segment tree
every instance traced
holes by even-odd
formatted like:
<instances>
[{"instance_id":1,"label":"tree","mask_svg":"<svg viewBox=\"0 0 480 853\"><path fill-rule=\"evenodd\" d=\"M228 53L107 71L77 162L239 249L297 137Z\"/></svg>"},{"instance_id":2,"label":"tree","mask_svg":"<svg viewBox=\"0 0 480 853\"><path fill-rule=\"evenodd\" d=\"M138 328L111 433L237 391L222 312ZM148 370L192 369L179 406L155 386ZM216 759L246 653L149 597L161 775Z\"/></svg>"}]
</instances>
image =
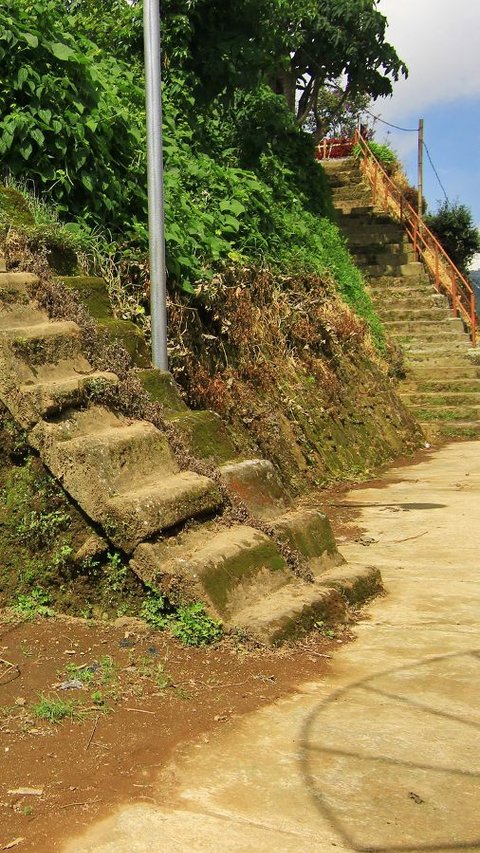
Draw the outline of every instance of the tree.
<instances>
[{"instance_id":1,"label":"tree","mask_svg":"<svg viewBox=\"0 0 480 853\"><path fill-rule=\"evenodd\" d=\"M315 17L308 16L296 37L300 37L298 45L292 54L287 68L278 73L274 82L275 90L286 98L292 111L296 111L297 121L302 125L312 114L319 135L323 132L321 114L318 109L320 95L324 90L333 87L340 77L346 81L338 101L337 110L349 99L364 94L374 100L392 94L392 82L408 74L407 67L398 56L393 46L386 41L387 19L378 11L377 0L317 0Z\"/></svg>"},{"instance_id":2,"label":"tree","mask_svg":"<svg viewBox=\"0 0 480 853\"><path fill-rule=\"evenodd\" d=\"M474 222L471 210L464 204L445 201L438 208L437 212L426 217L427 225L440 242L447 253L461 271L465 272L473 258L480 250L480 233Z\"/></svg>"}]
</instances>

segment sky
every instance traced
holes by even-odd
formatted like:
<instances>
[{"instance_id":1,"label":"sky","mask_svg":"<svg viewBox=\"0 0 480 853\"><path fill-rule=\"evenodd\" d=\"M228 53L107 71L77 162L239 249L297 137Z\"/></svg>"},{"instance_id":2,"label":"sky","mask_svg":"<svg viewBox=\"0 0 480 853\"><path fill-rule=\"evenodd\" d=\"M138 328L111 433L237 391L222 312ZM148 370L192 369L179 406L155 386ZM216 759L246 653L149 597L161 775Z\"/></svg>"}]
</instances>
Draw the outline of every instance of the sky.
<instances>
[{"instance_id":1,"label":"sky","mask_svg":"<svg viewBox=\"0 0 480 853\"><path fill-rule=\"evenodd\" d=\"M449 201L460 201L472 210L474 220L480 228L480 0L379 0L378 8L386 17L389 23L387 37L409 68L409 78L395 84L392 98L377 100L372 107L372 112L389 122L407 128L417 128L420 116L425 121L425 142ZM387 140L400 156L412 183L417 184L417 134L393 130L378 122L375 128L376 139L381 142ZM424 192L431 212L445 196L425 155ZM480 268L480 256L473 265Z\"/></svg>"}]
</instances>

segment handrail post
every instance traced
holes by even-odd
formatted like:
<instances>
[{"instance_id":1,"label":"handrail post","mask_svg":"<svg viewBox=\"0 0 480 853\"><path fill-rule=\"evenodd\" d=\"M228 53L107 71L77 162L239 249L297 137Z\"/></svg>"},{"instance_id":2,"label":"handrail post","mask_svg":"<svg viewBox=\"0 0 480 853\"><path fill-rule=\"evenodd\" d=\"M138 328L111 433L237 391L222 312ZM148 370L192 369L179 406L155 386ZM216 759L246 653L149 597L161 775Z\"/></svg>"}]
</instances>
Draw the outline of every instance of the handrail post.
<instances>
[{"instance_id":1,"label":"handrail post","mask_svg":"<svg viewBox=\"0 0 480 853\"><path fill-rule=\"evenodd\" d=\"M472 341L472 347L475 348L476 346L476 315L475 296L473 290L470 295L470 305L471 321L472 331L471 335Z\"/></svg>"},{"instance_id":2,"label":"handrail post","mask_svg":"<svg viewBox=\"0 0 480 853\"><path fill-rule=\"evenodd\" d=\"M440 290L439 271L439 257L438 246L439 245L435 244L435 286L438 292Z\"/></svg>"},{"instance_id":3,"label":"handrail post","mask_svg":"<svg viewBox=\"0 0 480 853\"><path fill-rule=\"evenodd\" d=\"M452 305L453 309L454 317L458 317L458 308L457 283L455 274L453 270L451 271L452 289Z\"/></svg>"},{"instance_id":4,"label":"handrail post","mask_svg":"<svg viewBox=\"0 0 480 853\"><path fill-rule=\"evenodd\" d=\"M374 171L373 192L373 199L372 197L373 204L375 207L377 195L377 175L378 171L377 164L375 161L374 167Z\"/></svg>"},{"instance_id":5,"label":"handrail post","mask_svg":"<svg viewBox=\"0 0 480 853\"><path fill-rule=\"evenodd\" d=\"M418 258L417 239L418 235L417 228L417 222L415 219L414 226L413 245L415 262L419 259Z\"/></svg>"}]
</instances>

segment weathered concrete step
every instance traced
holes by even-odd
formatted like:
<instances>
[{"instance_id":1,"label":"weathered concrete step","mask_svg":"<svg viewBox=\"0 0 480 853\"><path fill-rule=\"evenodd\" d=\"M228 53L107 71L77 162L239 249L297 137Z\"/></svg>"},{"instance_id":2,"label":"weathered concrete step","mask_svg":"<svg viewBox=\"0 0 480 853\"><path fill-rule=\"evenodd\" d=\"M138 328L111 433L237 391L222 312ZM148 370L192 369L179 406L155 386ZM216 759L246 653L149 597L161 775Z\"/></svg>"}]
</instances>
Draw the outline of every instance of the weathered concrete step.
<instances>
[{"instance_id":1,"label":"weathered concrete step","mask_svg":"<svg viewBox=\"0 0 480 853\"><path fill-rule=\"evenodd\" d=\"M401 331L386 327L387 332L390 338L398 343L405 351L416 350L427 350L432 347L439 347L445 345L452 351L453 349L468 350L470 346L469 340L463 332L457 329L448 329L448 327L440 326L430 332L424 332L413 329L409 332L405 330Z\"/></svg>"},{"instance_id":2,"label":"weathered concrete step","mask_svg":"<svg viewBox=\"0 0 480 853\"><path fill-rule=\"evenodd\" d=\"M445 405L431 406L412 404L410 409L415 415L419 422L441 421L443 422L464 421L474 422L480 419L480 406L456 405Z\"/></svg>"},{"instance_id":3,"label":"weathered concrete step","mask_svg":"<svg viewBox=\"0 0 480 853\"><path fill-rule=\"evenodd\" d=\"M408 254L409 258L414 259L414 250L407 238L402 242L391 242L379 244L377 241L367 244L364 240L349 246L349 250L354 256L373 255L379 255L383 258L392 256L396 258L400 255Z\"/></svg>"},{"instance_id":4,"label":"weathered concrete step","mask_svg":"<svg viewBox=\"0 0 480 853\"><path fill-rule=\"evenodd\" d=\"M471 381L480 378L480 369L473 366L469 366L465 359L457 359L457 363L453 364L451 359L447 360L432 359L412 364L408 366L408 378L412 381L419 382L426 382L437 381L441 377L447 382L454 379Z\"/></svg>"},{"instance_id":5,"label":"weathered concrete step","mask_svg":"<svg viewBox=\"0 0 480 853\"><path fill-rule=\"evenodd\" d=\"M350 595L352 601L355 597L359 603L382 590L378 569L360 568L350 572L339 569L327 580L312 585L297 583L280 589L263 600L247 607L235 616L235 627L243 628L257 639L266 644L273 645L288 638L301 635L312 629L316 623L329 624L345 622L347 618L346 603Z\"/></svg>"},{"instance_id":6,"label":"weathered concrete step","mask_svg":"<svg viewBox=\"0 0 480 853\"><path fill-rule=\"evenodd\" d=\"M424 379L418 376L410 382L402 383L399 393L401 394L415 393L426 394L431 393L435 394L448 393L457 393L461 394L474 393L480 393L480 379L468 378L464 378L462 371L458 371L458 377Z\"/></svg>"},{"instance_id":7,"label":"weathered concrete step","mask_svg":"<svg viewBox=\"0 0 480 853\"><path fill-rule=\"evenodd\" d=\"M412 300L405 300L392 302L384 307L380 299L377 310L384 322L390 321L397 321L422 322L426 321L439 322L452 318L452 313L442 301L434 302L435 297L432 297L432 301L430 307L418 308L412 308ZM421 302L424 304L428 297L424 297ZM439 300L444 299L439 296Z\"/></svg>"},{"instance_id":8,"label":"weathered concrete step","mask_svg":"<svg viewBox=\"0 0 480 853\"><path fill-rule=\"evenodd\" d=\"M361 200L357 202L354 200L348 202L346 201L334 200L333 206L339 216L343 217L348 216L354 216L361 217L373 215L375 211L373 204L365 202Z\"/></svg>"},{"instance_id":9,"label":"weathered concrete step","mask_svg":"<svg viewBox=\"0 0 480 853\"><path fill-rule=\"evenodd\" d=\"M440 334L437 339L432 341L418 340L407 341L398 339L394 337L401 345L407 358L417 360L425 360L425 358L432 358L436 360L444 360L448 357L465 357L470 347L469 340L445 338L445 340Z\"/></svg>"},{"instance_id":10,"label":"weathered concrete step","mask_svg":"<svg viewBox=\"0 0 480 853\"><path fill-rule=\"evenodd\" d=\"M399 392L399 395L406 405L410 407L415 406L425 407L429 408L435 406L451 406L476 405L480 406L480 387L477 392L445 391L443 393L435 392L423 392L417 391Z\"/></svg>"},{"instance_id":11,"label":"weathered concrete step","mask_svg":"<svg viewBox=\"0 0 480 853\"><path fill-rule=\"evenodd\" d=\"M349 169L345 169L329 175L329 183L332 190L333 191L338 188L342 187L356 187L360 185L364 186L365 182L363 176L357 171Z\"/></svg>"},{"instance_id":12,"label":"weathered concrete step","mask_svg":"<svg viewBox=\"0 0 480 853\"><path fill-rule=\"evenodd\" d=\"M404 265L415 262L415 256L413 251L394 252L377 250L369 251L354 251L350 250L353 255L356 263L363 270L367 270L373 268L382 267L386 270L392 269L397 269Z\"/></svg>"},{"instance_id":13,"label":"weathered concrete step","mask_svg":"<svg viewBox=\"0 0 480 853\"><path fill-rule=\"evenodd\" d=\"M0 304L10 304L15 298L28 296L30 292L30 288L39 282L39 277L31 273L21 272L10 272L0 271Z\"/></svg>"},{"instance_id":14,"label":"weathered concrete step","mask_svg":"<svg viewBox=\"0 0 480 853\"><path fill-rule=\"evenodd\" d=\"M367 278L382 278L386 275L390 275L395 278L400 277L411 279L422 282L428 282L428 280L423 264L414 261L403 264L398 263L384 264L366 265L361 269Z\"/></svg>"},{"instance_id":15,"label":"weathered concrete step","mask_svg":"<svg viewBox=\"0 0 480 853\"><path fill-rule=\"evenodd\" d=\"M395 333L404 334L413 333L420 338L424 336L427 340L429 335L434 337L438 334L453 333L457 336L465 337L464 327L462 321L458 318L453 317L448 311L444 311L444 316L435 318L434 320L402 319L388 319L382 316L382 322L390 334Z\"/></svg>"},{"instance_id":16,"label":"weathered concrete step","mask_svg":"<svg viewBox=\"0 0 480 853\"><path fill-rule=\"evenodd\" d=\"M340 186L332 186L332 196L335 205L343 202L354 203L371 204L371 194L367 186L361 181L354 183L350 183Z\"/></svg>"},{"instance_id":17,"label":"weathered concrete step","mask_svg":"<svg viewBox=\"0 0 480 853\"><path fill-rule=\"evenodd\" d=\"M0 341L7 343L13 355L32 366L48 363L52 363L78 355L80 351L80 330L76 323L65 321L47 321L1 330L0 335Z\"/></svg>"},{"instance_id":18,"label":"weathered concrete step","mask_svg":"<svg viewBox=\"0 0 480 853\"><path fill-rule=\"evenodd\" d=\"M250 459L242 461L236 461L223 465L219 469L220 474L229 491L237 496L244 503L251 514L255 517L269 521L282 515L293 507L293 502L283 486L272 463L264 459Z\"/></svg>"},{"instance_id":19,"label":"weathered concrete step","mask_svg":"<svg viewBox=\"0 0 480 853\"><path fill-rule=\"evenodd\" d=\"M50 322L47 313L38 309L31 301L24 304L15 303L5 304L0 302L0 332L14 332L24 327L33 327L37 325L44 325Z\"/></svg>"},{"instance_id":20,"label":"weathered concrete step","mask_svg":"<svg viewBox=\"0 0 480 853\"><path fill-rule=\"evenodd\" d=\"M348 222L346 218L342 218L341 227L350 249L367 250L371 248L378 248L387 249L392 245L401 245L406 248L410 248L411 244L404 234L403 230L398 225L383 223L372 223L364 226L360 220L356 220L352 217Z\"/></svg>"},{"instance_id":21,"label":"weathered concrete step","mask_svg":"<svg viewBox=\"0 0 480 853\"><path fill-rule=\"evenodd\" d=\"M446 438L450 439L455 438L474 439L480 436L480 421L469 421L443 422L432 422L420 423L421 428L428 440L434 441L439 438Z\"/></svg>"},{"instance_id":22,"label":"weathered concrete step","mask_svg":"<svg viewBox=\"0 0 480 853\"><path fill-rule=\"evenodd\" d=\"M83 412L77 412L56 423L41 422L30 432L29 441L40 453L44 462L91 519L101 524L111 542L128 553L141 541L159 531L202 513L211 511L222 502L214 482L191 472L180 473L165 436L151 424L141 421L130 421L100 407L93 406Z\"/></svg>"},{"instance_id":23,"label":"weathered concrete step","mask_svg":"<svg viewBox=\"0 0 480 853\"><path fill-rule=\"evenodd\" d=\"M310 569L318 575L335 565L345 562L338 551L332 529L328 517L317 510L305 509L295 509L273 520L271 524L277 539L302 555L309 561Z\"/></svg>"},{"instance_id":24,"label":"weathered concrete step","mask_svg":"<svg viewBox=\"0 0 480 853\"><path fill-rule=\"evenodd\" d=\"M109 539L126 553L131 554L140 542L190 519L213 512L222 504L221 496L214 482L208 478L191 471L184 471L168 476L155 472L140 485L134 486L127 491L109 499L105 503L100 521Z\"/></svg>"},{"instance_id":25,"label":"weathered concrete step","mask_svg":"<svg viewBox=\"0 0 480 853\"><path fill-rule=\"evenodd\" d=\"M88 362L75 368L75 362L65 361L55 365L40 366L34 373L26 368L17 372L17 378L22 384L15 383L7 395L10 410L22 427L28 429L44 417L49 417L70 408L84 404L90 396L93 397L101 391L118 383L116 374L100 371L92 371Z\"/></svg>"},{"instance_id":26,"label":"weathered concrete step","mask_svg":"<svg viewBox=\"0 0 480 853\"><path fill-rule=\"evenodd\" d=\"M181 434L184 442L189 451L195 458L209 461L216 465L222 464L234 460L237 455L236 448L219 415L212 411L193 411L186 409L186 411L168 415L167 420L174 425Z\"/></svg>"},{"instance_id":27,"label":"weathered concrete step","mask_svg":"<svg viewBox=\"0 0 480 853\"><path fill-rule=\"evenodd\" d=\"M135 551L131 564L132 569L144 582L154 585L174 603L181 603L199 598L207 602L212 610L224 620L232 620L237 612L267 594L294 583L295 579L272 539L257 529L244 525L239 525L228 528L212 523L181 532L177 537L165 538L157 542L140 544Z\"/></svg>"}]
</instances>

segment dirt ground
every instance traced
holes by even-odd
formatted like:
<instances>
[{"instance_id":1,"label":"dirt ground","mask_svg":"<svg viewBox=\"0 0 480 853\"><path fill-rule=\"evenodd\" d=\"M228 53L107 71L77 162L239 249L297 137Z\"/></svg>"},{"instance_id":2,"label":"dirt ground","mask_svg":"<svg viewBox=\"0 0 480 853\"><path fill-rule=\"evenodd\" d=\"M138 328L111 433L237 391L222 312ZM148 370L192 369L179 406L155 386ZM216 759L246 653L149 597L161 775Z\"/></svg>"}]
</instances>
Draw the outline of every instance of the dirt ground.
<instances>
[{"instance_id":1,"label":"dirt ground","mask_svg":"<svg viewBox=\"0 0 480 853\"><path fill-rule=\"evenodd\" d=\"M0 750L3 758L0 785L0 850L14 849L47 853L61 849L62 839L86 827L114 805L124 802L148 802L154 777L171 756L177 746L202 737L207 742L211 730L228 726L237 717L292 693L298 684L325 674L336 648L354 638L350 629L338 629L332 637L313 633L299 643L274 650L244 647L229 638L210 648L186 648L166 633L152 632L142 621L124 618L112 623L58 616L23 622L7 611L0 613ZM362 535L353 509L342 505L342 497L353 484L345 484L320 493L319 500L330 518L340 546ZM55 722L41 717L59 708L67 715ZM422 453L408 465L425 458Z\"/></svg>"},{"instance_id":2,"label":"dirt ground","mask_svg":"<svg viewBox=\"0 0 480 853\"><path fill-rule=\"evenodd\" d=\"M58 849L63 835L86 826L104 811L123 801L148 801L152 777L169 758L176 746L203 735L206 740L211 729L229 724L234 718L288 694L301 681L324 674L335 647L351 637L343 630L334 638L311 636L298 645L275 651L242 649L228 640L208 649L188 649L164 633L148 631L141 621L125 620L122 626L62 617L20 623L4 614L0 621L0 749L3 757L0 790L0 848L49 853ZM53 723L38 716L46 706L41 697L66 703L73 715ZM77 687L61 688L67 682L77 682Z\"/></svg>"}]
</instances>

